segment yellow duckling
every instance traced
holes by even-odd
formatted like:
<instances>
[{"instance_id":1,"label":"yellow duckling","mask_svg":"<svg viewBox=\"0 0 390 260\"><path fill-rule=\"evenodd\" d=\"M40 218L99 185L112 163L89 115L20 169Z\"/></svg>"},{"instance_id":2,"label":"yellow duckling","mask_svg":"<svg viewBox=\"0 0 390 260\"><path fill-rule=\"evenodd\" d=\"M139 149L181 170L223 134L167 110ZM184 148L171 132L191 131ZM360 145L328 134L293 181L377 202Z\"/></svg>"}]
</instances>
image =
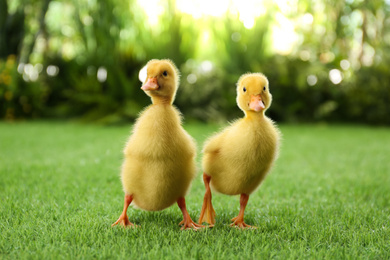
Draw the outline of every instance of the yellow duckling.
<instances>
[{"instance_id":1,"label":"yellow duckling","mask_svg":"<svg viewBox=\"0 0 390 260\"><path fill-rule=\"evenodd\" d=\"M141 113L134 126L132 134L128 141L124 150L125 159L122 167L121 180L125 194L123 211L118 220L112 226L119 224L126 226L134 226L127 217L127 207L132 203L143 210L152 211L163 210L176 202L183 213L182 229L192 228L197 229L202 226L193 222L186 209L185 196L196 173L195 159L196 147L194 140L182 127L180 113L172 104L178 87L179 79L179 72L171 60L152 60L147 63L147 77L141 89L151 97L153 104L149 106Z\"/></svg>"},{"instance_id":2,"label":"yellow duckling","mask_svg":"<svg viewBox=\"0 0 390 260\"><path fill-rule=\"evenodd\" d=\"M272 96L269 91L269 84L267 78L261 73L244 74L239 79L237 85L237 103L240 109L245 113L245 117L235 122L221 132L213 136L205 143L203 151L203 167L204 171L203 178L206 190L203 204L199 220L199 223L206 222L213 226L215 222L215 213L211 201L211 195L210 184L214 191L229 195L236 195L241 194L240 201L240 211L237 217L233 218L231 226L236 226L241 228L252 227L244 223L244 212L250 195L261 183L271 168L278 155L278 149L280 137L280 132L271 119L265 116L265 111L270 105L272 100Z\"/></svg>"}]
</instances>

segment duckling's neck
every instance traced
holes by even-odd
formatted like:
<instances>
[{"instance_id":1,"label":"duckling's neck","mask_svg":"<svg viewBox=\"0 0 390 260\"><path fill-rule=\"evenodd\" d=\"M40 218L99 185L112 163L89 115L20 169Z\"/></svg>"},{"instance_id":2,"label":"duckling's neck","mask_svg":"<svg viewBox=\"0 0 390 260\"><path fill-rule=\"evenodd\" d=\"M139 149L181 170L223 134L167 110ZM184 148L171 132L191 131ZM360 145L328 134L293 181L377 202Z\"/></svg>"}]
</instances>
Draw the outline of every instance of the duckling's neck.
<instances>
[{"instance_id":1,"label":"duckling's neck","mask_svg":"<svg viewBox=\"0 0 390 260\"><path fill-rule=\"evenodd\" d=\"M260 121L265 118L264 110L263 110L259 112L251 111L245 111L245 115L244 119L246 120L253 121Z\"/></svg>"},{"instance_id":2,"label":"duckling's neck","mask_svg":"<svg viewBox=\"0 0 390 260\"><path fill-rule=\"evenodd\" d=\"M172 105L173 101L172 99L167 97L162 97L154 96L153 95L152 100L153 105Z\"/></svg>"}]
</instances>

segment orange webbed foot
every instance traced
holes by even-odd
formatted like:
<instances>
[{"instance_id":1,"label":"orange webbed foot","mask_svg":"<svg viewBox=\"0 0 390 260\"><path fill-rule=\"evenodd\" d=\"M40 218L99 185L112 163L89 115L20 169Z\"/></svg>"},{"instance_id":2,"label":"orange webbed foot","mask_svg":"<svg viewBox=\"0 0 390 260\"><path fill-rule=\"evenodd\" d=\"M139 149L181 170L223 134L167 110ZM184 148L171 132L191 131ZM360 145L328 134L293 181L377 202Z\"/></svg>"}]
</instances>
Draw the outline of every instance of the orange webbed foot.
<instances>
[{"instance_id":1,"label":"orange webbed foot","mask_svg":"<svg viewBox=\"0 0 390 260\"><path fill-rule=\"evenodd\" d=\"M129 206L133 199L133 196L128 194L125 194L124 201L124 206L122 214L120 216L116 222L111 225L112 227L119 224L124 227L137 227L137 226L130 222L127 215L127 210Z\"/></svg>"},{"instance_id":2,"label":"orange webbed foot","mask_svg":"<svg viewBox=\"0 0 390 260\"><path fill-rule=\"evenodd\" d=\"M210 187L210 183L211 177L204 173L203 178L205 186L206 191L205 192L204 199L200 215L198 222L201 223L205 222L209 224L208 228L209 227L213 227L215 223L215 218L216 214L214 209L212 205L212 196Z\"/></svg>"},{"instance_id":3,"label":"orange webbed foot","mask_svg":"<svg viewBox=\"0 0 390 260\"><path fill-rule=\"evenodd\" d=\"M236 227L241 229L250 228L255 229L258 227L248 225L245 223L244 222L244 213L249 197L249 195L242 193L240 199L240 211L237 217L236 217L232 219L233 223L229 226Z\"/></svg>"},{"instance_id":4,"label":"orange webbed foot","mask_svg":"<svg viewBox=\"0 0 390 260\"><path fill-rule=\"evenodd\" d=\"M178 224L180 225L184 225L181 227L181 231L182 230L192 229L196 231L202 228L205 228L205 226L198 224L194 222L193 222L191 218L190 218L186 220L184 219Z\"/></svg>"},{"instance_id":5,"label":"orange webbed foot","mask_svg":"<svg viewBox=\"0 0 390 260\"><path fill-rule=\"evenodd\" d=\"M199 219L199 221L197 222L201 223L205 222L209 224L209 227L213 227L215 223L215 218L216 214L211 202L211 193L207 192L206 192L204 201Z\"/></svg>"},{"instance_id":6,"label":"orange webbed foot","mask_svg":"<svg viewBox=\"0 0 390 260\"><path fill-rule=\"evenodd\" d=\"M127 228L136 227L137 227L137 226L130 222L127 216L128 215L121 215L116 222L111 225L112 227L119 224L120 225Z\"/></svg>"},{"instance_id":7,"label":"orange webbed foot","mask_svg":"<svg viewBox=\"0 0 390 260\"><path fill-rule=\"evenodd\" d=\"M177 200L177 203L182 212L183 216L183 220L179 223L179 225L183 225L181 229L181 230L192 229L196 231L199 229L204 228L206 227L204 226L193 222L186 208L185 200L184 197L182 197Z\"/></svg>"},{"instance_id":8,"label":"orange webbed foot","mask_svg":"<svg viewBox=\"0 0 390 260\"><path fill-rule=\"evenodd\" d=\"M244 222L243 218L241 218L238 216L232 219L233 223L229 225L232 227L236 227L242 229L247 229L245 228L253 229L257 229L257 227L256 226L252 226L248 225Z\"/></svg>"}]
</instances>

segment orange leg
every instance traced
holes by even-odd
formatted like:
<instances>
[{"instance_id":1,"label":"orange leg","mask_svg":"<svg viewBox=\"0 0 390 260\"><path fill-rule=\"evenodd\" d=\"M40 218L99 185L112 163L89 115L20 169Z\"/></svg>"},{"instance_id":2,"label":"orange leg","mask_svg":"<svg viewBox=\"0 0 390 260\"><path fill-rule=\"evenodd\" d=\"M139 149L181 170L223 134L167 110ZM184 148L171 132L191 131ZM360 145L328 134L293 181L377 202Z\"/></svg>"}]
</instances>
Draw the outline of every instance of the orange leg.
<instances>
[{"instance_id":1,"label":"orange leg","mask_svg":"<svg viewBox=\"0 0 390 260\"><path fill-rule=\"evenodd\" d=\"M116 222L111 225L114 226L118 224L119 224L125 227L132 227L135 225L129 221L127 214L127 210L129 206L133 199L133 195L129 195L125 194L124 201L124 208L122 213Z\"/></svg>"},{"instance_id":2,"label":"orange leg","mask_svg":"<svg viewBox=\"0 0 390 260\"><path fill-rule=\"evenodd\" d=\"M240 201L240 211L238 215L238 216L232 219L233 223L229 226L234 226L240 228L256 228L256 227L248 225L244 223L244 213L247 203L249 199L249 195L245 194L241 194Z\"/></svg>"},{"instance_id":3,"label":"orange leg","mask_svg":"<svg viewBox=\"0 0 390 260\"><path fill-rule=\"evenodd\" d=\"M203 177L206 191L205 192L204 199L199 219L199 223L207 222L210 226L210 227L214 226L215 222L215 216L216 214L214 209L212 205L212 196L210 186L211 176L209 176L205 173L204 172Z\"/></svg>"},{"instance_id":4,"label":"orange leg","mask_svg":"<svg viewBox=\"0 0 390 260\"><path fill-rule=\"evenodd\" d=\"M188 229L192 229L197 230L203 227L205 226L203 226L198 224L192 221L192 220L186 208L185 198L183 197L182 197L177 200L177 203L182 212L183 216L183 221L180 222L179 225L183 225L184 226L180 229L183 230Z\"/></svg>"}]
</instances>

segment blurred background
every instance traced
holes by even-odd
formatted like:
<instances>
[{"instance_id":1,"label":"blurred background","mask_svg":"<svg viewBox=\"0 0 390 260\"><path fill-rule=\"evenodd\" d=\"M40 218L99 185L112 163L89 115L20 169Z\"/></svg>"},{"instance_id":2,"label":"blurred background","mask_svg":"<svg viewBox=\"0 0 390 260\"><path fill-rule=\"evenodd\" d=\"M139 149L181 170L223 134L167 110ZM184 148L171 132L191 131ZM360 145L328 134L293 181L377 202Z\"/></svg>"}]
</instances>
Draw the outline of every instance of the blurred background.
<instances>
[{"instance_id":1,"label":"blurred background","mask_svg":"<svg viewBox=\"0 0 390 260\"><path fill-rule=\"evenodd\" d=\"M145 105L150 104L150 100L140 89L139 72L149 59L156 58L171 58L181 71L181 85L175 103L188 120L222 122L242 115L235 102L235 84L241 74L248 72L262 72L268 77L274 100L267 114L277 122L348 122L382 125L390 125L390 0L381 1L345 0L285 0L279 1L257 0L191 0L130 0L126 1L118 0L0 0L0 119L8 121L31 119L78 119L108 124L134 120Z\"/></svg>"}]
</instances>

